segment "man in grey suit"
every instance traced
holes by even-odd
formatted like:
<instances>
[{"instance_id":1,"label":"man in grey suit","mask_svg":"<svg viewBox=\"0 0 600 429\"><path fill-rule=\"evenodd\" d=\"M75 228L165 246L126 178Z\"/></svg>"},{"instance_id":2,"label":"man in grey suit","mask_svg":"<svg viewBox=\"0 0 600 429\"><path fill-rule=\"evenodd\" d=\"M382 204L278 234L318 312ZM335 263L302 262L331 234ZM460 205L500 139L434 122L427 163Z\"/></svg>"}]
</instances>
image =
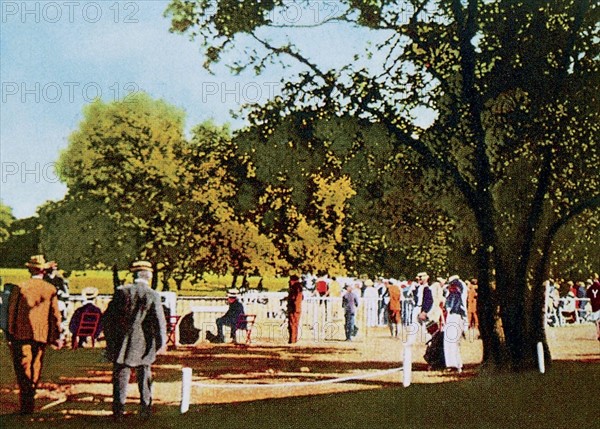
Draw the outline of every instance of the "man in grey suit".
<instances>
[{"instance_id":1,"label":"man in grey suit","mask_svg":"<svg viewBox=\"0 0 600 429\"><path fill-rule=\"evenodd\" d=\"M107 344L106 352L107 356L113 363L113 415L116 420L123 419L128 383L130 377L131 369L135 369L140 394L141 416L147 417L151 416L152 390L151 364L155 361L157 353L166 348L167 335L166 330L166 323L159 293L150 288L152 277L152 265L146 261L138 261L131 264L130 271L134 273L134 283L117 288L103 318L105 336Z\"/></svg>"}]
</instances>

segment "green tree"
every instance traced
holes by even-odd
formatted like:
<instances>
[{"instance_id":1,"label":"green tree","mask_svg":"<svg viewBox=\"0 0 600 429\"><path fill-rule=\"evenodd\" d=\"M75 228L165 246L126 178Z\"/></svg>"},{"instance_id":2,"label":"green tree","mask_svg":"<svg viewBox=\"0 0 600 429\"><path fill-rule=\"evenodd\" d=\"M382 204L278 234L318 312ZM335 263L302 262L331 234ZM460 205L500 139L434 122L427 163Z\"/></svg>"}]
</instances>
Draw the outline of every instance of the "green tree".
<instances>
[{"instance_id":1,"label":"green tree","mask_svg":"<svg viewBox=\"0 0 600 429\"><path fill-rule=\"evenodd\" d=\"M181 176L186 184L185 188L191 190L188 200L195 204L192 221L193 229L192 234L196 238L191 260L198 272L210 271L219 274L232 273L235 279L239 276L247 275L256 271L266 275L278 272L287 265L280 257L279 252L268 237L259 231L251 211L238 210L238 187L245 171L236 154L236 147L233 141L228 127L219 127L210 122L205 122L192 129L192 138L186 145L181 158L182 166Z\"/></svg>"},{"instance_id":2,"label":"green tree","mask_svg":"<svg viewBox=\"0 0 600 429\"><path fill-rule=\"evenodd\" d=\"M260 124L238 133L236 138L242 158L247 161L252 183L243 195L258 195L257 190L264 191L267 186L282 187L289 189L288 205L292 203L297 211L320 227L325 226L313 200L317 192L314 176L327 176L335 180L346 177L351 180L353 192L348 201L345 216L335 218L345 224L343 238L334 244L343 257L345 268L355 274L364 273L393 275L400 276L428 269L444 273L453 266L449 245L456 222L451 221L441 202L450 199L446 196L432 200L422 191L424 178L422 170L410 152L399 152L393 148L393 140L381 125L347 116L325 115L317 111L303 110L284 117L272 115ZM332 234L322 228L323 239L333 238ZM282 227L294 225L288 221L278 222Z\"/></svg>"},{"instance_id":3,"label":"green tree","mask_svg":"<svg viewBox=\"0 0 600 429\"><path fill-rule=\"evenodd\" d=\"M103 199L88 196L81 193L75 196L67 195L63 200L56 202L48 202L38 209L39 221L41 226L40 233L40 243L41 249L48 259L52 259L58 261L62 269L72 270L97 269L108 269L115 264L123 268L128 266L137 256L142 245L140 232L134 229L120 226L113 217L110 207L105 204Z\"/></svg>"},{"instance_id":4,"label":"green tree","mask_svg":"<svg viewBox=\"0 0 600 429\"><path fill-rule=\"evenodd\" d=\"M10 236L10 228L15 219L12 213L12 209L8 206L4 205L0 199L0 245L6 241L7 241Z\"/></svg>"},{"instance_id":5,"label":"green tree","mask_svg":"<svg viewBox=\"0 0 600 429\"><path fill-rule=\"evenodd\" d=\"M226 1L217 4L172 0L168 9L173 30L200 37L209 68L231 49L247 42L246 56L234 60L232 67L237 73L251 66L258 72L277 59L300 68L296 76L285 75L284 95L250 111L249 118L256 124L266 123L271 115L285 115L313 105L333 114L359 116L385 127L398 151L412 150L427 173L430 189L455 196L453 217L462 221L472 232L479 282L479 308L485 364L515 369L534 368L536 342L545 340L543 279L548 275L552 247L558 233L576 218L583 219L600 204L598 164L599 107L599 5L588 0L519 2L468 0L358 2L353 0L339 1L336 14L311 26L334 24L351 26L376 39L366 55L340 68L326 70L292 43L272 35L276 31L300 34L310 31L305 21L280 24L272 20L288 8L310 10L308 3L275 1L263 3ZM416 113L429 108L437 114L432 125L425 130L414 123Z\"/></svg>"},{"instance_id":6,"label":"green tree","mask_svg":"<svg viewBox=\"0 0 600 429\"><path fill-rule=\"evenodd\" d=\"M85 226L81 216L98 222L99 231L107 232L100 223L107 221L106 227L113 227L111 238L120 244L114 252L126 255L137 245L136 254L154 262L163 275L163 287L168 289L169 279L174 279L179 289L184 279L196 279L206 272L222 274L231 271L244 274L248 269L277 270L281 262L274 247L244 218L236 215L232 205L236 194L236 183L231 172L237 167L229 129L207 122L194 128L189 142L183 134L183 112L164 102L141 94L126 101L107 103L98 100L86 108L83 121L70 138L70 145L60 158L58 171L68 187L74 201L84 200L93 202L88 212L73 214L66 221L74 220ZM72 206L66 203L61 211L69 211ZM127 247L121 237L130 237ZM79 237L83 244L89 237Z\"/></svg>"},{"instance_id":7,"label":"green tree","mask_svg":"<svg viewBox=\"0 0 600 429\"><path fill-rule=\"evenodd\" d=\"M16 219L11 223L10 230L10 237L5 241L0 244L0 266L10 268L24 268L24 264L29 260L30 256L40 253L39 239L41 227L37 216L20 219Z\"/></svg>"},{"instance_id":8,"label":"green tree","mask_svg":"<svg viewBox=\"0 0 600 429\"><path fill-rule=\"evenodd\" d=\"M172 249L178 244L174 233L180 213L180 167L178 159L184 145L184 112L160 100L154 100L142 93L123 101L107 103L99 100L88 105L84 111L84 118L78 129L70 135L68 148L61 154L58 164L58 169L61 179L66 183L73 198L99 202L91 206L91 210L96 210L101 220L108 209L111 218L121 230L140 231L136 257L144 257L161 264L167 275L175 268L171 256L178 253ZM114 250L126 254L130 249L129 245ZM113 237L118 243L119 237Z\"/></svg>"}]
</instances>

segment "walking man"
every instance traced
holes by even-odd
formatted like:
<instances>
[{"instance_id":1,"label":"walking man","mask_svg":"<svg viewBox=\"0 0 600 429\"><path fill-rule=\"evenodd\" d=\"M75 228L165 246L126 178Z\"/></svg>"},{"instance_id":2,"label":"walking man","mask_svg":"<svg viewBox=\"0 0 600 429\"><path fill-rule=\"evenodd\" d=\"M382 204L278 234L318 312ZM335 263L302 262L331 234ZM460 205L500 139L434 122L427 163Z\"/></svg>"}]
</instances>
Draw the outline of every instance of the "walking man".
<instances>
[{"instance_id":1,"label":"walking man","mask_svg":"<svg viewBox=\"0 0 600 429\"><path fill-rule=\"evenodd\" d=\"M141 416L148 418L151 414L152 395L151 386L152 382L151 365L155 360L158 353L166 348L166 323L159 294L150 288L153 270L151 263L144 261L137 261L131 265L130 270L134 275L134 283L117 288L104 316L104 329L107 345L106 352L107 356L113 363L113 415L116 421L123 418L128 385L131 369L135 369L138 386L140 394Z\"/></svg>"},{"instance_id":2,"label":"walking man","mask_svg":"<svg viewBox=\"0 0 600 429\"><path fill-rule=\"evenodd\" d=\"M421 272L417 274L417 280L418 284L414 292L414 306L411 317L411 323L407 338L407 344L411 345L416 343L420 326L428 320L428 314L433 306L433 297L428 283L429 277L426 272Z\"/></svg>"},{"instance_id":3,"label":"walking man","mask_svg":"<svg viewBox=\"0 0 600 429\"><path fill-rule=\"evenodd\" d=\"M355 318L356 312L358 305L358 298L356 294L352 291L352 287L349 283L345 287L345 293L342 299L342 306L344 310L345 320L345 337L346 341L352 341L352 337L356 335Z\"/></svg>"},{"instance_id":4,"label":"walking man","mask_svg":"<svg viewBox=\"0 0 600 429\"><path fill-rule=\"evenodd\" d=\"M31 257L29 262L25 264L28 268L31 275L30 279L12 289L9 299L8 316L8 340L19 389L20 407L20 414L31 414L34 410L34 399L38 383L40 379L46 346L50 344L60 348L61 321L61 315L58 304L57 290L53 285L43 280L44 273L47 267L43 254Z\"/></svg>"},{"instance_id":5,"label":"walking man","mask_svg":"<svg viewBox=\"0 0 600 429\"><path fill-rule=\"evenodd\" d=\"M477 329L479 328L478 323L479 325L477 310L477 279L473 279L466 282L468 288L467 303L467 307L468 329L472 328Z\"/></svg>"},{"instance_id":6,"label":"walking man","mask_svg":"<svg viewBox=\"0 0 600 429\"><path fill-rule=\"evenodd\" d=\"M394 281L390 280L385 280L386 287L390 298L388 310L388 320L390 332L391 336L397 337L401 334L400 330L401 316L401 291L399 286Z\"/></svg>"},{"instance_id":7,"label":"walking man","mask_svg":"<svg viewBox=\"0 0 600 429\"><path fill-rule=\"evenodd\" d=\"M600 341L600 282L596 275L593 281L591 287L590 285L586 291L586 295L590 300L591 305L592 309L591 320L595 323L596 327L596 332L598 341Z\"/></svg>"},{"instance_id":8,"label":"walking man","mask_svg":"<svg viewBox=\"0 0 600 429\"><path fill-rule=\"evenodd\" d=\"M289 282L289 287L287 301L288 328L289 338L289 343L292 344L298 342L298 335L300 319L302 310L303 290L302 284L297 275L291 275Z\"/></svg>"}]
</instances>

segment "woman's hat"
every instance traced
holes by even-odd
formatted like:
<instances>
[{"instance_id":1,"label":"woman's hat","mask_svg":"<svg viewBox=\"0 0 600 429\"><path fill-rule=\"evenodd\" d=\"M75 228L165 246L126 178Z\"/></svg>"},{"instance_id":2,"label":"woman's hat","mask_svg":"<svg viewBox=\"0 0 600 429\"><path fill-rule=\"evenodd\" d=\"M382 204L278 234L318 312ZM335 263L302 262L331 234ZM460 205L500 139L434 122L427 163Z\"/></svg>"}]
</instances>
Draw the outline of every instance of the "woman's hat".
<instances>
[{"instance_id":1,"label":"woman's hat","mask_svg":"<svg viewBox=\"0 0 600 429\"><path fill-rule=\"evenodd\" d=\"M235 288L234 288L227 290L227 297L230 298L237 298L237 297L239 294L239 290Z\"/></svg>"}]
</instances>

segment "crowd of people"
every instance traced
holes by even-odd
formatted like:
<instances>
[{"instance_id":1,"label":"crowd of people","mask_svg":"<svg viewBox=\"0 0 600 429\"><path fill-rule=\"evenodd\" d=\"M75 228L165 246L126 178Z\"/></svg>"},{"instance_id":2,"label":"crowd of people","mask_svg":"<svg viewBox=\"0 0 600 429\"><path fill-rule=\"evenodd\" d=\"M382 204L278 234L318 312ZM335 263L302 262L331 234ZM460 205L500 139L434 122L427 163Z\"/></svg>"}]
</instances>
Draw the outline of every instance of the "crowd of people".
<instances>
[{"instance_id":1,"label":"crowd of people","mask_svg":"<svg viewBox=\"0 0 600 429\"><path fill-rule=\"evenodd\" d=\"M321 297L340 297L345 320L344 329L346 341L351 341L358 331L354 321L358 306L364 305L367 327L388 325L391 337L400 337L403 331L407 334L406 345L413 345L425 330L425 340L430 340L439 332L444 340L443 349L438 352L443 353L446 368L457 371L462 371L462 362L459 344L466 328L478 329L477 307L477 279L472 279L465 282L456 275L449 278L438 278L430 284L430 276L425 272L419 272L413 280L403 280L380 278L374 280L333 277L329 278L326 274L316 278L309 275L303 275L306 294Z\"/></svg>"},{"instance_id":2,"label":"crowd of people","mask_svg":"<svg viewBox=\"0 0 600 429\"><path fill-rule=\"evenodd\" d=\"M345 335L347 341L351 341L356 332L353 320L359 303L364 306L367 327L388 325L391 337L399 337L403 331L407 333L407 344L414 344L421 330L426 332L425 339L431 341L437 332L442 332L445 367L458 371L462 371L462 360L460 356L460 340L468 329L478 330L479 322L477 308L478 286L477 279L463 280L456 275L447 278L437 277L432 283L426 271L417 274L414 280L378 278L376 280L306 275L302 276L305 295L317 297L337 297L342 298L341 304L345 318ZM600 281L595 273L592 279L575 282L571 281L557 282L550 280L545 284L547 301L546 313L549 325L587 321L595 322L598 340L600 341ZM356 300L350 298L350 292ZM564 291L561 297L560 290Z\"/></svg>"},{"instance_id":3,"label":"crowd of people","mask_svg":"<svg viewBox=\"0 0 600 429\"><path fill-rule=\"evenodd\" d=\"M598 274L594 274L592 278L582 281L575 282L571 280L567 281L563 280L556 281L551 279L545 282L546 300L546 310L547 322L550 326L567 324L585 321L590 321L595 323L597 330L597 337L600 342L600 280Z\"/></svg>"},{"instance_id":4,"label":"crowd of people","mask_svg":"<svg viewBox=\"0 0 600 429\"><path fill-rule=\"evenodd\" d=\"M2 293L0 311L0 327L6 334L19 387L20 413L27 414L33 413L35 392L40 379L46 346L62 348L67 328L72 332L72 348L83 346L89 337L95 339L103 330L106 341L105 357L113 363L113 416L118 420L123 417L130 372L135 370L140 394L140 416L150 416L152 400L152 379L151 366L157 355L166 350L169 316L158 292L152 290L153 267L148 261L136 261L129 268L135 280L130 284L122 284L116 287L113 297L104 313L93 303L99 291L90 287L82 289L82 305L78 307L67 324L65 304L69 297L68 281L58 274L58 263L46 262L43 255L34 255L26 264L31 278L19 285L5 285ZM477 304L477 279L463 280L456 275L431 281L427 272L420 272L411 280L382 278L372 280L322 276L290 276L286 304L289 344L298 343L304 297L313 296L331 307L330 312L344 317L344 339L351 342L358 332L355 319L358 310L362 305L367 327L387 325L391 337L398 338L406 334L405 346L412 346L424 332L428 343L425 357L432 368L462 371L463 365L459 343L467 329L478 329ZM559 282L546 282L547 310L548 317L559 314L564 318L573 313L577 315L585 309L586 319L596 322L597 336L600 341L600 282L596 276L586 282L565 282L568 289L564 297L560 297ZM235 341L236 331L246 328L239 323L245 311L238 289L229 289L227 295L228 310L216 320L217 332L213 342L225 342L224 327L230 327L231 340ZM98 322L94 331L81 333L80 327L86 316L92 314ZM592 308L586 310L582 303Z\"/></svg>"}]
</instances>

